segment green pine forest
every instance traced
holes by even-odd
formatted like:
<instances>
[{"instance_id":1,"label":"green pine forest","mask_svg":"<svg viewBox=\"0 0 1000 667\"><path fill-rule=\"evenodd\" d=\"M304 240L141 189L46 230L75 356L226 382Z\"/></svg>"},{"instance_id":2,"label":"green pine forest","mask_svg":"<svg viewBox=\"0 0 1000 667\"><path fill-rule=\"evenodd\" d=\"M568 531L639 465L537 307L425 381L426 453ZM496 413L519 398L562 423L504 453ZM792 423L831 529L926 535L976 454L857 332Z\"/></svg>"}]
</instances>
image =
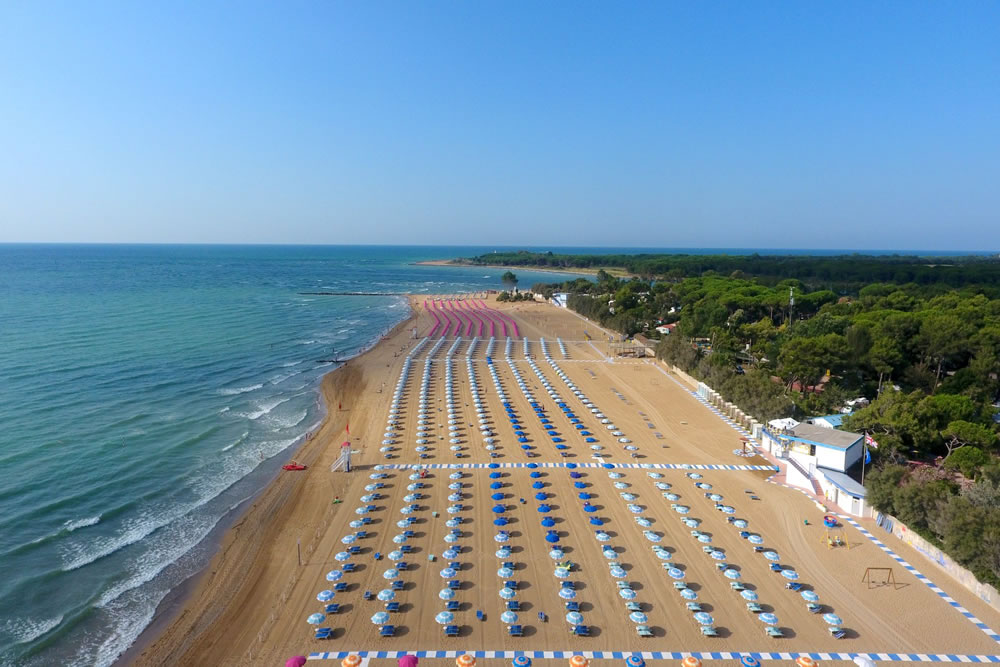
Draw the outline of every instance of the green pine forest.
<instances>
[{"instance_id":1,"label":"green pine forest","mask_svg":"<svg viewBox=\"0 0 1000 667\"><path fill-rule=\"evenodd\" d=\"M933 258L890 256L806 257L802 256L572 255L520 252L483 255L462 262L513 267L598 269L596 279L574 278L561 283L532 285L531 292L549 297L553 292L569 292L568 308L626 336L641 334L658 341L657 356L705 382L759 420L790 416L799 419L838 412L850 399L867 398L871 403L845 418L843 429L869 432L880 443L864 476L871 504L879 510L894 515L974 572L983 581L1000 585L1000 443L995 416L1000 409L1000 260L985 257ZM622 269L633 276L619 279L603 269ZM673 324L672 333L660 336L655 327Z\"/></svg>"}]
</instances>

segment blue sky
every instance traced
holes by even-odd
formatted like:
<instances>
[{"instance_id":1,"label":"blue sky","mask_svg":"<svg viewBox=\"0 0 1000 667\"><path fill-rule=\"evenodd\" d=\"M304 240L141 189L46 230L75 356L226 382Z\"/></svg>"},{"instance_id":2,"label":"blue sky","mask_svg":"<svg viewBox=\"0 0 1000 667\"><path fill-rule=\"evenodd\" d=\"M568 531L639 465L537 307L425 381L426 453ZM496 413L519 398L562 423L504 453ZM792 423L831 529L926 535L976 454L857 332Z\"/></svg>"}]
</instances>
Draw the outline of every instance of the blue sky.
<instances>
[{"instance_id":1,"label":"blue sky","mask_svg":"<svg viewBox=\"0 0 1000 667\"><path fill-rule=\"evenodd\" d=\"M1000 250L1000 4L983 2L394 2L10 2L0 5L0 241L544 244L685 247L805 247Z\"/></svg>"}]
</instances>

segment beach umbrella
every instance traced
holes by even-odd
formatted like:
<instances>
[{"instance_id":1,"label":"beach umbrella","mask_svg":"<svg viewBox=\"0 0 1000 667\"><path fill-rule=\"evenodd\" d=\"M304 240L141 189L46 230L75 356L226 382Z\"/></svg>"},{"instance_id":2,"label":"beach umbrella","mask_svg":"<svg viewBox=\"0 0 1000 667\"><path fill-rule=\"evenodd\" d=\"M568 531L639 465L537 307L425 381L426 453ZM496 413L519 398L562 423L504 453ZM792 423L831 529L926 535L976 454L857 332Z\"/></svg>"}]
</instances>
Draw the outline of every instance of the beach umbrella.
<instances>
[{"instance_id":1,"label":"beach umbrella","mask_svg":"<svg viewBox=\"0 0 1000 667\"><path fill-rule=\"evenodd\" d=\"M701 667L702 662L699 658L692 656L687 656L681 660L682 667Z\"/></svg>"},{"instance_id":2,"label":"beach umbrella","mask_svg":"<svg viewBox=\"0 0 1000 667\"><path fill-rule=\"evenodd\" d=\"M796 663L797 667L818 667L818 662L806 654L796 658Z\"/></svg>"},{"instance_id":3,"label":"beach umbrella","mask_svg":"<svg viewBox=\"0 0 1000 667\"><path fill-rule=\"evenodd\" d=\"M460 527L461 523L460 519L456 518L449 518L445 523L447 528L455 528Z\"/></svg>"},{"instance_id":4,"label":"beach umbrella","mask_svg":"<svg viewBox=\"0 0 1000 667\"><path fill-rule=\"evenodd\" d=\"M550 558L554 560L560 559L564 556L564 552L558 548L553 548L549 553Z\"/></svg>"},{"instance_id":5,"label":"beach umbrella","mask_svg":"<svg viewBox=\"0 0 1000 667\"><path fill-rule=\"evenodd\" d=\"M662 541L662 536L654 532L650 531L645 531L644 534L648 541L655 543L658 543Z\"/></svg>"},{"instance_id":6,"label":"beach umbrella","mask_svg":"<svg viewBox=\"0 0 1000 667\"><path fill-rule=\"evenodd\" d=\"M664 560L666 561L671 559L672 557L671 553L661 549L656 551L656 555L660 560Z\"/></svg>"},{"instance_id":7,"label":"beach umbrella","mask_svg":"<svg viewBox=\"0 0 1000 667\"><path fill-rule=\"evenodd\" d=\"M549 531L545 536L545 540L550 543L555 543L559 541L559 535L554 532Z\"/></svg>"},{"instance_id":8,"label":"beach umbrella","mask_svg":"<svg viewBox=\"0 0 1000 667\"><path fill-rule=\"evenodd\" d=\"M799 574L795 571L791 569L783 569L781 572L782 576L791 581L795 581L799 579Z\"/></svg>"},{"instance_id":9,"label":"beach umbrella","mask_svg":"<svg viewBox=\"0 0 1000 667\"><path fill-rule=\"evenodd\" d=\"M626 501L630 502L634 501L637 497L635 494L631 493L623 493L619 495L621 495L622 499L626 500Z\"/></svg>"},{"instance_id":10,"label":"beach umbrella","mask_svg":"<svg viewBox=\"0 0 1000 667\"><path fill-rule=\"evenodd\" d=\"M681 580L685 578L685 574L684 571L677 568L671 568L667 570L668 576L672 578L677 580Z\"/></svg>"},{"instance_id":11,"label":"beach umbrella","mask_svg":"<svg viewBox=\"0 0 1000 667\"><path fill-rule=\"evenodd\" d=\"M552 518L547 516L541 520L541 526L549 528L555 525L555 520Z\"/></svg>"},{"instance_id":12,"label":"beach umbrella","mask_svg":"<svg viewBox=\"0 0 1000 667\"><path fill-rule=\"evenodd\" d=\"M327 602L335 597L335 593L331 590L324 590L317 594L316 599L321 602Z\"/></svg>"},{"instance_id":13,"label":"beach umbrella","mask_svg":"<svg viewBox=\"0 0 1000 667\"><path fill-rule=\"evenodd\" d=\"M724 498L720 494L714 493L708 495L708 498L713 501L718 502L722 500Z\"/></svg>"},{"instance_id":14,"label":"beach umbrella","mask_svg":"<svg viewBox=\"0 0 1000 667\"><path fill-rule=\"evenodd\" d=\"M440 572L440 576L445 579L456 577L457 573L456 569L449 567L445 567Z\"/></svg>"},{"instance_id":15,"label":"beach umbrella","mask_svg":"<svg viewBox=\"0 0 1000 667\"><path fill-rule=\"evenodd\" d=\"M402 519L396 523L397 527L402 528L406 528L410 526L411 524L410 517L409 517Z\"/></svg>"},{"instance_id":16,"label":"beach umbrella","mask_svg":"<svg viewBox=\"0 0 1000 667\"><path fill-rule=\"evenodd\" d=\"M578 499L588 500L592 497L590 493L584 492L582 492L578 494Z\"/></svg>"},{"instance_id":17,"label":"beach umbrella","mask_svg":"<svg viewBox=\"0 0 1000 667\"><path fill-rule=\"evenodd\" d=\"M417 473L412 473L412 474L408 476L411 481L415 481L420 479L420 475Z\"/></svg>"},{"instance_id":18,"label":"beach umbrella","mask_svg":"<svg viewBox=\"0 0 1000 667\"><path fill-rule=\"evenodd\" d=\"M592 525L599 526L603 525L604 521L602 519L595 517L591 517L588 522Z\"/></svg>"},{"instance_id":19,"label":"beach umbrella","mask_svg":"<svg viewBox=\"0 0 1000 667\"><path fill-rule=\"evenodd\" d=\"M379 611L372 615L371 622L376 625L382 625L388 623L389 619L389 614L384 611Z\"/></svg>"},{"instance_id":20,"label":"beach umbrella","mask_svg":"<svg viewBox=\"0 0 1000 667\"><path fill-rule=\"evenodd\" d=\"M516 592L512 589L508 587L500 588L499 595L503 600L511 600L516 596Z\"/></svg>"},{"instance_id":21,"label":"beach umbrella","mask_svg":"<svg viewBox=\"0 0 1000 667\"><path fill-rule=\"evenodd\" d=\"M675 505L674 510L678 513L684 515L690 513L690 507L683 505Z\"/></svg>"},{"instance_id":22,"label":"beach umbrella","mask_svg":"<svg viewBox=\"0 0 1000 667\"><path fill-rule=\"evenodd\" d=\"M656 472L652 472L648 473L648 476L653 479L659 479L663 477L662 473Z\"/></svg>"},{"instance_id":23,"label":"beach umbrella","mask_svg":"<svg viewBox=\"0 0 1000 667\"><path fill-rule=\"evenodd\" d=\"M587 487L587 483L578 481L574 483L574 487L578 489L582 489Z\"/></svg>"},{"instance_id":24,"label":"beach umbrella","mask_svg":"<svg viewBox=\"0 0 1000 667\"><path fill-rule=\"evenodd\" d=\"M442 600L448 601L454 599L456 595L455 591L449 588L445 588L439 591L438 597Z\"/></svg>"},{"instance_id":25,"label":"beach umbrella","mask_svg":"<svg viewBox=\"0 0 1000 667\"><path fill-rule=\"evenodd\" d=\"M552 511L552 507L547 504L543 504L538 506L537 511L541 513L546 513Z\"/></svg>"},{"instance_id":26,"label":"beach umbrella","mask_svg":"<svg viewBox=\"0 0 1000 667\"><path fill-rule=\"evenodd\" d=\"M764 558L770 561L775 562L779 561L780 557L778 553L774 551L764 551L763 554Z\"/></svg>"},{"instance_id":27,"label":"beach umbrella","mask_svg":"<svg viewBox=\"0 0 1000 667\"><path fill-rule=\"evenodd\" d=\"M501 532L495 535L494 540L499 543L506 543L509 539L509 534Z\"/></svg>"},{"instance_id":28,"label":"beach umbrella","mask_svg":"<svg viewBox=\"0 0 1000 667\"><path fill-rule=\"evenodd\" d=\"M381 589L377 595L377 599L384 602L388 602L394 599L396 594L393 590L389 589Z\"/></svg>"},{"instance_id":29,"label":"beach umbrella","mask_svg":"<svg viewBox=\"0 0 1000 667\"><path fill-rule=\"evenodd\" d=\"M803 590L800 594L803 599L810 603L818 602L819 598L818 594L813 590Z\"/></svg>"},{"instance_id":30,"label":"beach umbrella","mask_svg":"<svg viewBox=\"0 0 1000 667\"><path fill-rule=\"evenodd\" d=\"M499 464L495 463L490 463L486 466L491 469L496 469L500 467Z\"/></svg>"},{"instance_id":31,"label":"beach umbrella","mask_svg":"<svg viewBox=\"0 0 1000 667\"><path fill-rule=\"evenodd\" d=\"M491 499L496 500L501 500L506 496L502 493L497 493L491 494Z\"/></svg>"},{"instance_id":32,"label":"beach umbrella","mask_svg":"<svg viewBox=\"0 0 1000 667\"><path fill-rule=\"evenodd\" d=\"M369 475L370 479L380 479L385 477L386 475L383 473L373 473Z\"/></svg>"},{"instance_id":33,"label":"beach umbrella","mask_svg":"<svg viewBox=\"0 0 1000 667\"><path fill-rule=\"evenodd\" d=\"M388 568L383 574L383 578L387 580L396 579L398 576L398 570L394 568Z\"/></svg>"},{"instance_id":34,"label":"beach umbrella","mask_svg":"<svg viewBox=\"0 0 1000 667\"><path fill-rule=\"evenodd\" d=\"M491 479L498 479L502 477L502 473L498 472L492 472L488 474Z\"/></svg>"},{"instance_id":35,"label":"beach umbrella","mask_svg":"<svg viewBox=\"0 0 1000 667\"><path fill-rule=\"evenodd\" d=\"M615 482L613 486L617 489L624 489L629 488L630 484L625 482Z\"/></svg>"},{"instance_id":36,"label":"beach umbrella","mask_svg":"<svg viewBox=\"0 0 1000 667\"><path fill-rule=\"evenodd\" d=\"M695 621L701 625L712 625L714 622L714 620L710 614L706 612L695 612L693 615Z\"/></svg>"},{"instance_id":37,"label":"beach umbrella","mask_svg":"<svg viewBox=\"0 0 1000 667\"><path fill-rule=\"evenodd\" d=\"M758 545L763 543L763 539L760 535L756 534L752 534L748 536L747 540L752 544Z\"/></svg>"},{"instance_id":38,"label":"beach umbrella","mask_svg":"<svg viewBox=\"0 0 1000 667\"><path fill-rule=\"evenodd\" d=\"M448 533L443 538L445 542L450 544L457 542L459 538L456 534L452 533Z\"/></svg>"},{"instance_id":39,"label":"beach umbrella","mask_svg":"<svg viewBox=\"0 0 1000 667\"><path fill-rule=\"evenodd\" d=\"M646 614L642 612L634 611L629 614L629 620L637 624L643 624L648 622L648 618Z\"/></svg>"},{"instance_id":40,"label":"beach umbrella","mask_svg":"<svg viewBox=\"0 0 1000 667\"><path fill-rule=\"evenodd\" d=\"M499 482L493 482L490 484L490 488L496 490L494 489L499 489L503 487L503 483Z\"/></svg>"},{"instance_id":41,"label":"beach umbrella","mask_svg":"<svg viewBox=\"0 0 1000 667\"><path fill-rule=\"evenodd\" d=\"M721 506L723 507L719 508L724 514L730 515L735 514L735 508L731 506Z\"/></svg>"},{"instance_id":42,"label":"beach umbrella","mask_svg":"<svg viewBox=\"0 0 1000 667\"><path fill-rule=\"evenodd\" d=\"M632 514L638 514L642 513L643 509L641 506L634 504L628 504L627 507Z\"/></svg>"},{"instance_id":43,"label":"beach umbrella","mask_svg":"<svg viewBox=\"0 0 1000 667\"><path fill-rule=\"evenodd\" d=\"M502 516L494 519L493 524L500 527L505 526L509 523L508 519Z\"/></svg>"},{"instance_id":44,"label":"beach umbrella","mask_svg":"<svg viewBox=\"0 0 1000 667\"><path fill-rule=\"evenodd\" d=\"M692 601L697 599L698 595L695 591L689 588L685 588L680 590L680 596L686 600Z\"/></svg>"},{"instance_id":45,"label":"beach umbrella","mask_svg":"<svg viewBox=\"0 0 1000 667\"><path fill-rule=\"evenodd\" d=\"M762 613L757 616L762 622L768 625L778 625L778 619L776 615L772 613Z\"/></svg>"},{"instance_id":46,"label":"beach umbrella","mask_svg":"<svg viewBox=\"0 0 1000 667\"><path fill-rule=\"evenodd\" d=\"M575 589L565 588L560 588L558 593L559 597L565 600L574 600L577 594Z\"/></svg>"},{"instance_id":47,"label":"beach umbrella","mask_svg":"<svg viewBox=\"0 0 1000 667\"><path fill-rule=\"evenodd\" d=\"M304 656L294 656L286 661L285 667L304 667L308 659Z\"/></svg>"},{"instance_id":48,"label":"beach umbrella","mask_svg":"<svg viewBox=\"0 0 1000 667\"><path fill-rule=\"evenodd\" d=\"M645 667L645 662L640 655L632 655L627 657L625 662L627 667Z\"/></svg>"},{"instance_id":49,"label":"beach umbrella","mask_svg":"<svg viewBox=\"0 0 1000 667\"><path fill-rule=\"evenodd\" d=\"M532 483L532 488L537 489L541 489L544 487L544 483L539 481L535 481L537 482Z\"/></svg>"},{"instance_id":50,"label":"beach umbrella","mask_svg":"<svg viewBox=\"0 0 1000 667\"><path fill-rule=\"evenodd\" d=\"M320 613L315 613L311 615L306 619L306 623L313 625L318 625L325 620L325 615Z\"/></svg>"},{"instance_id":51,"label":"beach umbrella","mask_svg":"<svg viewBox=\"0 0 1000 667\"><path fill-rule=\"evenodd\" d=\"M567 622L573 625L579 624L583 622L583 615L579 612L573 611L567 613L566 618Z\"/></svg>"},{"instance_id":52,"label":"beach umbrella","mask_svg":"<svg viewBox=\"0 0 1000 667\"><path fill-rule=\"evenodd\" d=\"M508 547L502 547L495 552L495 556L498 558L508 558L511 554L511 549Z\"/></svg>"},{"instance_id":53,"label":"beach umbrella","mask_svg":"<svg viewBox=\"0 0 1000 667\"><path fill-rule=\"evenodd\" d=\"M377 499L376 494L368 494L361 496L361 501L367 503L373 502L373 501Z\"/></svg>"},{"instance_id":54,"label":"beach umbrella","mask_svg":"<svg viewBox=\"0 0 1000 667\"><path fill-rule=\"evenodd\" d=\"M515 612L511 611L503 611L500 616L500 620L504 623L509 624L513 624L517 623L518 616Z\"/></svg>"},{"instance_id":55,"label":"beach umbrella","mask_svg":"<svg viewBox=\"0 0 1000 667\"><path fill-rule=\"evenodd\" d=\"M615 566L617 567L611 567L609 571L612 577L617 578L623 578L627 576L627 572L623 568Z\"/></svg>"},{"instance_id":56,"label":"beach umbrella","mask_svg":"<svg viewBox=\"0 0 1000 667\"><path fill-rule=\"evenodd\" d=\"M696 528L700 525L701 521L695 518L683 518L683 522L687 527L692 528Z\"/></svg>"},{"instance_id":57,"label":"beach umbrella","mask_svg":"<svg viewBox=\"0 0 1000 667\"><path fill-rule=\"evenodd\" d=\"M406 542L408 538L403 534L397 534L397 535L393 537L393 542L396 544L402 544Z\"/></svg>"},{"instance_id":58,"label":"beach umbrella","mask_svg":"<svg viewBox=\"0 0 1000 667\"><path fill-rule=\"evenodd\" d=\"M344 573L340 570L333 570L328 572L326 576L327 581L334 582L338 581L342 578Z\"/></svg>"},{"instance_id":59,"label":"beach umbrella","mask_svg":"<svg viewBox=\"0 0 1000 667\"><path fill-rule=\"evenodd\" d=\"M710 535L704 533L698 534L697 540L702 543L709 544L713 541Z\"/></svg>"},{"instance_id":60,"label":"beach umbrella","mask_svg":"<svg viewBox=\"0 0 1000 667\"><path fill-rule=\"evenodd\" d=\"M740 657L740 663L742 667L760 667L761 662L752 656L746 655Z\"/></svg>"},{"instance_id":61,"label":"beach umbrella","mask_svg":"<svg viewBox=\"0 0 1000 667\"><path fill-rule=\"evenodd\" d=\"M454 619L454 613L446 611L442 611L437 614L434 619L438 624L445 625L452 623Z\"/></svg>"},{"instance_id":62,"label":"beach umbrella","mask_svg":"<svg viewBox=\"0 0 1000 667\"><path fill-rule=\"evenodd\" d=\"M547 498L547 494L543 492L540 492L535 494L534 498L537 500L544 500Z\"/></svg>"},{"instance_id":63,"label":"beach umbrella","mask_svg":"<svg viewBox=\"0 0 1000 667\"><path fill-rule=\"evenodd\" d=\"M531 659L524 655L521 655L514 658L512 662L512 667L531 667L532 662Z\"/></svg>"},{"instance_id":64,"label":"beach umbrella","mask_svg":"<svg viewBox=\"0 0 1000 667\"><path fill-rule=\"evenodd\" d=\"M400 509L400 513L407 515L412 514L415 510L413 506L411 504Z\"/></svg>"},{"instance_id":65,"label":"beach umbrella","mask_svg":"<svg viewBox=\"0 0 1000 667\"><path fill-rule=\"evenodd\" d=\"M458 493L452 493L454 494L450 494L447 498L450 502L458 502L462 500L462 494ZM405 497L404 500L406 500Z\"/></svg>"},{"instance_id":66,"label":"beach umbrella","mask_svg":"<svg viewBox=\"0 0 1000 667\"><path fill-rule=\"evenodd\" d=\"M493 505L492 512L497 513L504 513L506 510L505 506L499 504L494 506Z\"/></svg>"},{"instance_id":67,"label":"beach umbrella","mask_svg":"<svg viewBox=\"0 0 1000 667\"><path fill-rule=\"evenodd\" d=\"M718 561L722 561L726 560L726 555L721 551L717 550L713 550L709 555L714 560Z\"/></svg>"},{"instance_id":68,"label":"beach umbrella","mask_svg":"<svg viewBox=\"0 0 1000 667\"><path fill-rule=\"evenodd\" d=\"M601 542L606 542L611 540L610 535L602 531L598 531L595 535L596 539Z\"/></svg>"},{"instance_id":69,"label":"beach umbrella","mask_svg":"<svg viewBox=\"0 0 1000 667\"><path fill-rule=\"evenodd\" d=\"M538 464L533 462L529 463L528 462L527 467L530 469L534 469L538 467Z\"/></svg>"},{"instance_id":70,"label":"beach umbrella","mask_svg":"<svg viewBox=\"0 0 1000 667\"><path fill-rule=\"evenodd\" d=\"M825 622L830 625L838 626L843 623L842 619L836 614L832 613L825 613L822 617Z\"/></svg>"},{"instance_id":71,"label":"beach umbrella","mask_svg":"<svg viewBox=\"0 0 1000 667\"><path fill-rule=\"evenodd\" d=\"M733 521L733 526L740 529L744 529L748 527L748 521L741 519L737 519Z\"/></svg>"},{"instance_id":72,"label":"beach umbrella","mask_svg":"<svg viewBox=\"0 0 1000 667\"><path fill-rule=\"evenodd\" d=\"M497 576L501 578L507 578L512 577L514 573L513 569L506 567L502 567L497 570Z\"/></svg>"},{"instance_id":73,"label":"beach umbrella","mask_svg":"<svg viewBox=\"0 0 1000 667\"><path fill-rule=\"evenodd\" d=\"M398 667L417 667L418 661L417 656L413 655L405 655L398 659ZM341 667L358 667L358 665L344 665Z\"/></svg>"},{"instance_id":74,"label":"beach umbrella","mask_svg":"<svg viewBox=\"0 0 1000 667\"><path fill-rule=\"evenodd\" d=\"M451 479L462 479L463 475L463 473L459 472L454 472L449 475L450 480Z\"/></svg>"},{"instance_id":75,"label":"beach umbrella","mask_svg":"<svg viewBox=\"0 0 1000 667\"><path fill-rule=\"evenodd\" d=\"M554 576L559 579L565 579L569 577L569 569L561 567L557 567L554 572Z\"/></svg>"},{"instance_id":76,"label":"beach umbrella","mask_svg":"<svg viewBox=\"0 0 1000 667\"><path fill-rule=\"evenodd\" d=\"M680 499L679 495L675 493L664 493L663 497L671 501L676 501Z\"/></svg>"},{"instance_id":77,"label":"beach umbrella","mask_svg":"<svg viewBox=\"0 0 1000 667\"><path fill-rule=\"evenodd\" d=\"M597 507L589 503L585 503L583 506L583 509L585 512L592 513L597 511Z\"/></svg>"},{"instance_id":78,"label":"beach umbrella","mask_svg":"<svg viewBox=\"0 0 1000 667\"><path fill-rule=\"evenodd\" d=\"M570 667L588 667L590 661L585 657L581 655L574 655L569 659L569 663Z\"/></svg>"},{"instance_id":79,"label":"beach umbrella","mask_svg":"<svg viewBox=\"0 0 1000 667\"><path fill-rule=\"evenodd\" d=\"M346 545L347 544L353 544L357 538L354 534L344 536L341 540L341 542Z\"/></svg>"},{"instance_id":80,"label":"beach umbrella","mask_svg":"<svg viewBox=\"0 0 1000 667\"><path fill-rule=\"evenodd\" d=\"M442 554L442 558L450 560L457 558L460 553L458 549L452 548L447 548Z\"/></svg>"},{"instance_id":81,"label":"beach umbrella","mask_svg":"<svg viewBox=\"0 0 1000 667\"><path fill-rule=\"evenodd\" d=\"M537 471L533 471L528 475L532 478L537 478L535 479L542 477L542 473Z\"/></svg>"},{"instance_id":82,"label":"beach umbrella","mask_svg":"<svg viewBox=\"0 0 1000 667\"><path fill-rule=\"evenodd\" d=\"M861 656L859 655L852 659L858 667L875 667L875 662L866 656Z\"/></svg>"},{"instance_id":83,"label":"beach umbrella","mask_svg":"<svg viewBox=\"0 0 1000 667\"><path fill-rule=\"evenodd\" d=\"M345 551L341 551L343 552L339 552L334 556L335 560L342 562L347 560L350 558L350 554Z\"/></svg>"},{"instance_id":84,"label":"beach umbrella","mask_svg":"<svg viewBox=\"0 0 1000 667\"><path fill-rule=\"evenodd\" d=\"M739 580L741 577L741 573L737 570L731 568L727 568L722 574L727 578L733 580Z\"/></svg>"},{"instance_id":85,"label":"beach umbrella","mask_svg":"<svg viewBox=\"0 0 1000 667\"><path fill-rule=\"evenodd\" d=\"M463 488L463 487L462 483L458 482L453 482L448 485L449 490L459 490Z\"/></svg>"},{"instance_id":86,"label":"beach umbrella","mask_svg":"<svg viewBox=\"0 0 1000 667\"><path fill-rule=\"evenodd\" d=\"M637 593L633 589L629 588L619 589L619 596L625 600L629 601L633 600L637 597Z\"/></svg>"},{"instance_id":87,"label":"beach umbrella","mask_svg":"<svg viewBox=\"0 0 1000 667\"><path fill-rule=\"evenodd\" d=\"M575 471L573 471L569 473L570 477L570 478L575 479L582 477L582 473Z\"/></svg>"},{"instance_id":88,"label":"beach umbrella","mask_svg":"<svg viewBox=\"0 0 1000 667\"><path fill-rule=\"evenodd\" d=\"M742 598L750 602L757 601L759 596L754 590L745 589L740 592Z\"/></svg>"},{"instance_id":89,"label":"beach umbrella","mask_svg":"<svg viewBox=\"0 0 1000 667\"><path fill-rule=\"evenodd\" d=\"M656 482L658 483L655 483L656 488L662 491L665 491L670 489L672 485L668 483L660 482Z\"/></svg>"}]
</instances>

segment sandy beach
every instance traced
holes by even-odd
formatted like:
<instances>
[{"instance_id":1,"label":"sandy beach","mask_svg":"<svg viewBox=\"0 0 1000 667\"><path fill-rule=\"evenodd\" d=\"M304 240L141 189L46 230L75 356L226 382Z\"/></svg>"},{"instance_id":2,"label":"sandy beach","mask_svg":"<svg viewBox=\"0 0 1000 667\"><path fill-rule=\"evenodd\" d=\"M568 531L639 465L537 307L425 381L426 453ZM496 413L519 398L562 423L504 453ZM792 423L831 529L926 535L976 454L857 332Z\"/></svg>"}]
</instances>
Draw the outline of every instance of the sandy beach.
<instances>
[{"instance_id":1,"label":"sandy beach","mask_svg":"<svg viewBox=\"0 0 1000 667\"><path fill-rule=\"evenodd\" d=\"M370 350L324 378L321 391L330 411L322 427L293 456L309 470L281 473L227 533L217 554L167 628L128 659L134 665L282 665L290 656L353 650L807 651L996 654L998 645L852 527L843 530L850 546L828 549L817 504L802 494L767 481L773 473L764 470L686 469L681 465L769 466L765 459L737 457L738 434L697 401L677 376L653 360L610 359L603 332L570 312L540 303L487 304L514 319L529 342L527 357L521 339L512 342L509 364L499 338L491 359L527 442L518 442L487 368L484 340L467 359L468 338L458 344L452 357L457 429L446 427L444 392L449 339L427 364L433 339L414 354L396 428L396 450L389 460L379 451L393 393L407 354L434 325L421 299L413 299L414 314ZM398 572L400 609L390 617L397 636L385 638L370 618L385 605L362 595L387 588L388 554L398 548L396 523L410 501L411 469L373 470L374 465L430 464L418 502L406 570ZM331 586L325 575L344 566L336 558L375 473L384 475L359 554L350 558L356 569L342 578L348 588L334 597L341 609L321 624L334 630L331 639L317 640L305 618L324 609L316 593ZM740 518L820 600L824 611L840 615L846 636L836 640L818 614L807 613L805 603L728 519ZM990 627L1000 628L1000 614L930 566L913 550L897 541L892 547ZM590 637L572 637L549 549L556 543L574 565L570 576ZM785 638L771 639L718 564L727 563L777 621ZM417 397L424 368L429 368L429 403L440 416L431 419L427 458L418 457ZM458 579L457 637L445 637L434 616L445 607L438 593L448 579ZM499 591L506 579L516 580L523 637L509 636ZM672 583L684 580L720 635L705 637ZM638 638L617 582L630 582L653 637ZM559 450L519 387L515 370L541 407L566 448ZM861 579L868 567L893 567L897 586L868 587ZM356 451L353 473L329 472L346 439ZM495 518L507 516L511 556L498 559ZM443 550L459 548L457 573L442 578ZM543 385L543 378L581 421L578 430ZM447 519L461 515L460 539L446 544ZM479 423L493 430L497 443L492 459L479 432ZM468 369L474 370L484 411L477 414ZM684 518L697 518L707 542L694 537ZM558 542L547 543L544 516L550 516ZM571 381L600 412L593 412L569 389ZM565 380L541 353L542 337ZM461 441L459 459L447 444L449 435ZM513 564L512 576L497 576L504 560ZM595 451L580 433L589 430L601 448ZM654 538L670 557L666 561L652 551ZM683 575L672 579L662 563L673 564ZM660 469L641 469L633 464L664 464ZM453 470L454 462L479 467ZM374 659L379 667L396 661ZM671 504L689 508L682 515Z\"/></svg>"}]
</instances>

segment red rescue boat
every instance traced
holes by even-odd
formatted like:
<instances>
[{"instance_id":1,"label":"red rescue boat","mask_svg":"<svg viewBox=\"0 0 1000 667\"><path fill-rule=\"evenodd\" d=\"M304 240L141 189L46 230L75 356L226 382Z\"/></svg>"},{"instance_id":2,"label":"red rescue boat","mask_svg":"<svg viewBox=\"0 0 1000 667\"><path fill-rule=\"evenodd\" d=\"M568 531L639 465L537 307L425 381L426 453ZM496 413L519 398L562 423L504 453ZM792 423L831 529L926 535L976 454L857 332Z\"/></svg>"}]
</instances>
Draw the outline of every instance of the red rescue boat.
<instances>
[{"instance_id":1,"label":"red rescue boat","mask_svg":"<svg viewBox=\"0 0 1000 667\"><path fill-rule=\"evenodd\" d=\"M307 465L300 464L296 461L293 460L288 463L282 466L282 469L288 471L301 471L307 469Z\"/></svg>"}]
</instances>

